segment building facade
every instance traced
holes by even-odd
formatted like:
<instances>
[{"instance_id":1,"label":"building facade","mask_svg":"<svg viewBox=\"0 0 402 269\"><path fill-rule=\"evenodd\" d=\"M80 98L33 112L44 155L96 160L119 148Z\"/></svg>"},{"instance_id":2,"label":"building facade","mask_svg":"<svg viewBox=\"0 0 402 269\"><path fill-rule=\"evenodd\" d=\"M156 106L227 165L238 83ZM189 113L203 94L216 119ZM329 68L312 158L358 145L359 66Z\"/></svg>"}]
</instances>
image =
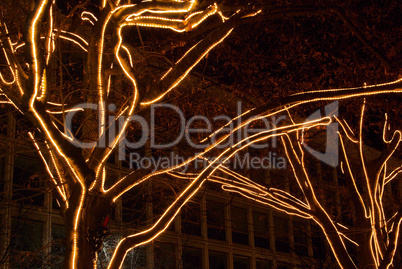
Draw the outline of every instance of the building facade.
<instances>
[{"instance_id":1,"label":"building facade","mask_svg":"<svg viewBox=\"0 0 402 269\"><path fill-rule=\"evenodd\" d=\"M222 191L219 186L207 183L191 201L182 208L181 212L164 233L151 243L131 251L125 260L124 268L203 269L259 269L334 268L338 267L318 226L310 221L287 215L263 206L251 200L246 200L240 196ZM63 268L63 240L65 233L57 202L47 190L46 183L40 178L38 159L30 148L15 140L16 125L12 115L3 119L7 127L2 129L3 141L8 143L0 162L1 196L1 247L1 255L0 268ZM111 219L107 227L110 233L105 239L98 253L99 261L98 268L105 268L119 239L123 236L150 226L169 203L171 196L165 194L164 189L174 188L175 182L166 183L157 180L142 189L127 193L119 199L110 214ZM310 168L311 173L326 192L332 196L333 214L352 226L356 225L350 208L346 210L341 200L341 188L346 180L341 176L340 169L327 167L319 162L315 162L315 166ZM290 175L290 171L284 170L265 171L263 176L259 176L265 184L281 184L287 191L292 187L287 179ZM107 164L112 173L128 173L124 163L112 160ZM396 195L401 195L399 184L386 190Z\"/></svg>"}]
</instances>

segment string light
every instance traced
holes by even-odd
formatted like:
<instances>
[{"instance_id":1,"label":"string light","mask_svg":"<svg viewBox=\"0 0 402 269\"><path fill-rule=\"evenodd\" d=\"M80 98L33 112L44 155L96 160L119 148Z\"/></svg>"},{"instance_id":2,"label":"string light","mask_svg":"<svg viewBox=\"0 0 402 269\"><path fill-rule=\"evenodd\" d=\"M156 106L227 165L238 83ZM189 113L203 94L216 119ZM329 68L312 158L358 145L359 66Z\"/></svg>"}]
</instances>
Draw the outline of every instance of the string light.
<instances>
[{"instance_id":1,"label":"string light","mask_svg":"<svg viewBox=\"0 0 402 269\"><path fill-rule=\"evenodd\" d=\"M110 262L109 267L118 265L120 269L122 265L122 260L115 262L116 254L119 250L121 244L126 240L147 234L151 234L148 239L136 244L125 251L125 255L131 249L147 243L155 238L166 229L170 223L178 213L180 209L198 190L206 179L215 172L218 168L235 154L251 144L260 142L260 141L268 139L271 137L280 136L289 132L293 132L302 128L323 125L328 125L331 121L327 118L316 120L298 125L275 128L267 131L263 134L258 134L249 138L245 138L230 148L225 149L216 159L208 163L208 164L195 178L176 199L165 211L155 224L151 228L133 235L130 235L120 241ZM154 230L158 225L170 212L172 215L166 222L163 228L153 235ZM139 184L150 177L149 175L135 182L131 187ZM171 168L151 174L155 175L172 171L174 169ZM178 209L172 213L171 211L176 205ZM223 160L218 165L214 166L218 160ZM172 168L181 167L181 164ZM184 199L183 203L179 202ZM114 188L112 186L109 191Z\"/></svg>"},{"instance_id":2,"label":"string light","mask_svg":"<svg viewBox=\"0 0 402 269\"><path fill-rule=\"evenodd\" d=\"M87 21L93 25L95 25L95 22L99 21L98 20L94 14L90 12L86 11L83 11L81 14L81 18L83 21Z\"/></svg>"},{"instance_id":3,"label":"string light","mask_svg":"<svg viewBox=\"0 0 402 269\"><path fill-rule=\"evenodd\" d=\"M30 132L28 132L28 134L32 141L34 145L44 164L45 164L46 170L52 180L54 184L58 190L59 194L63 199L64 202L66 203L67 200L65 192L63 191L61 187L60 188L61 183L57 182L56 179L52 173L47 161L43 155L43 154L38 145L32 133ZM61 178L60 176L59 178Z\"/></svg>"},{"instance_id":4,"label":"string light","mask_svg":"<svg viewBox=\"0 0 402 269\"><path fill-rule=\"evenodd\" d=\"M243 117L247 118L203 152L175 166L149 174L130 184L130 175L123 177L105 191L106 170L105 162L122 137L128 125L130 117L139 105L146 106L158 101L180 84L199 61L228 36L233 29L227 30L225 34L196 57L186 71L176 78L166 90L153 99L140 102L136 79L133 72L134 63L133 58L127 46L123 44L122 28L132 26L138 26L154 28L163 28L178 32L185 32L193 29L214 14L218 14L224 23L227 19L215 3L204 10L190 13L182 19L172 19L170 15L190 12L196 4L196 0L188 1L177 0L169 2L143 1L135 5L119 5L120 1L110 2L110 11L101 26L101 36L97 54L97 85L100 114L100 136L106 133L106 101L111 89L111 75L105 76L105 61L104 56L106 27L114 27L118 38L114 48L115 57L125 76L130 80L133 92L129 105L122 107L119 116L127 116L121 130L94 168L96 175L88 190L80 167L67 155L60 143L70 138L60 131L54 121L55 117L48 121L42 111L38 111L36 104L40 101L63 108L63 110L45 110L48 115L65 113L82 109L64 109L65 104L60 104L47 101L47 72L46 68L55 49L55 37L66 40L79 46L84 52L88 52L89 44L83 37L66 31L54 29L53 16L54 0L39 0L33 12L28 31L27 40L31 50L32 64L26 64L31 71L32 93L29 93L28 110L34 117L46 141L46 148L40 146L31 132L28 133L46 168L47 173L54 184L64 206L73 210L72 252L70 263L70 268L76 268L78 259L78 229L85 199L88 191L99 191L106 196L112 196L113 202L130 189L155 176L165 174L173 177L190 180L189 184L152 227L144 231L131 235L120 241L110 263L113 263L122 242L140 236L148 238L125 249L125 256L130 249L151 241L166 229L178 213L181 207L190 200L206 180L221 184L224 191L239 193L245 197L270 206L288 214L315 220L323 230L338 262L342 266L328 232L315 212L319 211L328 220L332 220L316 197L304 163L304 153L299 142L300 157L290 142L289 133L302 133L309 128L329 125L332 120L328 117L304 123L274 128L240 140L231 147L222 151L216 160L210 161L204 156L226 140L233 136L236 131L246 127L251 122L284 112L296 106L310 102L334 100L388 93L398 93L402 91L398 85L402 79L376 85L365 84L361 87L312 91L292 95L288 102L262 112L252 109L243 113L200 142L203 142L222 131L224 127ZM378 173L374 180L367 169L363 153L362 130L364 111L363 105L360 121L360 131L357 139L346 121L337 119L348 140L359 145L359 155L367 186L370 203L366 204L359 190L348 160L344 142L341 136L341 146L345 161L341 163L343 173L348 173L366 216L373 226L370 237L370 250L377 267L385 258L384 247L381 243L381 233L376 231L375 227L382 227L389 234L394 233L393 237L387 237L387 246L396 245L398 238L402 218L397 219L398 214L386 221L382 199L385 185L392 181L402 170L401 166L388 173L387 162L398 146L402 135L400 131L395 131L391 139L386 141L386 132L389 128L387 114L383 129L383 141L393 147L378 168L384 173ZM281 137L284 142L286 155L290 162L298 184L305 197L305 202L284 190L264 187L222 165L237 153L255 143L266 140L273 137ZM27 75L18 69L19 65L13 61L9 54L10 48L13 53L23 47L25 43L12 43L8 36L1 41L3 54L7 63L7 76L0 72L0 83L6 86L17 85L21 97L24 93L21 81ZM63 177L64 166L71 172L73 181L79 183L81 187L77 205L72 206L68 199L70 196L67 179ZM182 173L175 171L198 159L206 160L209 165L199 173ZM337 228L349 229L341 224L330 221L331 225L330 230L335 232L346 251L344 240L360 246ZM83 11L81 15L82 20L86 20L93 24L100 23L93 13ZM39 27L44 16L49 16L47 34L41 37ZM176 63L178 64L197 48L200 42L189 49ZM45 66L41 63L38 56L41 47L45 48ZM7 94L2 92L7 100L0 102L18 107ZM170 68L159 80L164 81L175 68ZM229 176L229 179L215 175L215 171L219 171ZM242 17L248 17L258 15L260 11ZM106 8L107 0L102 0L102 7ZM157 228L160 223L165 224L162 229ZM391 261L386 264L387 269L392 263L393 255ZM3 29L8 33L6 25L2 24ZM49 156L50 160L45 159L44 153ZM36 41L44 40L41 46ZM397 250L394 246L392 255ZM219 159L224 160L217 165Z\"/></svg>"},{"instance_id":5,"label":"string light","mask_svg":"<svg viewBox=\"0 0 402 269\"><path fill-rule=\"evenodd\" d=\"M123 39L121 32L124 27L136 25L158 28L168 26L167 28L180 31L181 25L189 25L193 28L217 11L217 5L215 4L201 13L197 13L194 17L190 15L186 20L178 20L161 17L149 16L139 16L145 12L156 13L177 13L188 12L192 8L195 1L190 1L190 5L186 2L187 8L183 10L181 4L177 9L157 10L152 9L152 7L145 9L138 8L136 12L129 15L117 29L118 42L115 48L115 54L116 58L123 70L125 74L130 80L133 86L134 96L132 104L128 112L127 119L124 123L119 133L112 143L111 149L106 152L101 160L98 164L96 170L96 178L97 178L102 167L113 149L117 144L128 126L129 120L137 104L138 95L138 91L135 78L129 68L125 64L119 54ZM105 112L103 99L102 62L103 58L104 34L108 24L114 14L123 10L136 7L136 5L125 5L115 8L106 19L102 29L100 51L98 55L98 59L99 63L98 68L98 87L100 102L100 112L101 124L100 133L104 133L105 127ZM141 105L148 105L159 100L179 84L188 74L195 65L212 49L229 35L232 30L231 28L225 36L206 50L176 81L173 85L157 98L149 102L141 102ZM150 24L142 25L141 21L154 21ZM185 2L176 2L182 4ZM160 3L155 5L160 5Z\"/></svg>"}]
</instances>

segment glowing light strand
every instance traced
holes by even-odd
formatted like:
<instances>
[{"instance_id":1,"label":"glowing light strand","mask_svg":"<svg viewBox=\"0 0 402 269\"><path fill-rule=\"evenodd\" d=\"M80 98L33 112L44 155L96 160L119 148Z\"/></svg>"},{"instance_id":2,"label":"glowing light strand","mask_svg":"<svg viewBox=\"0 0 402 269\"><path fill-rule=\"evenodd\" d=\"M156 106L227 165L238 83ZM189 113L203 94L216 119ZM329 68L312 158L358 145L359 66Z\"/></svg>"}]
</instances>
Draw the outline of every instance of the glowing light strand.
<instances>
[{"instance_id":1,"label":"glowing light strand","mask_svg":"<svg viewBox=\"0 0 402 269\"><path fill-rule=\"evenodd\" d=\"M34 12L34 16L31 23L30 28L30 35L29 37L32 44L33 70L33 92L29 100L28 104L34 115L37 120L44 131L49 140L57 151L65 160L72 173L80 184L82 189L79 200L79 204L74 213L73 232L73 254L70 262L71 268L76 268L77 248L77 238L78 236L77 231L80 215L82 208L85 196L86 189L85 184L77 173L75 168L71 165L69 159L66 157L46 125L45 121L43 119L40 114L36 111L35 106L35 101L38 94L40 82L40 75L39 77L40 69L39 62L37 58L38 54L36 41L38 24L48 2L47 0L42 0Z\"/></svg>"},{"instance_id":2,"label":"glowing light strand","mask_svg":"<svg viewBox=\"0 0 402 269\"><path fill-rule=\"evenodd\" d=\"M350 264L353 268L357 268L350 256L347 252L343 237L333 222L328 214L317 199L315 195L314 190L311 183L308 175L305 169L304 162L304 158L301 158L300 164L299 161L295 162L298 159L297 154L291 142L290 138L286 135L282 140L284 144L285 152L290 164L295 178L299 182L304 177L303 181L308 181L308 186L298 183L304 191L304 195L307 200L309 204L314 205L313 210L321 213L324 219L317 218L315 217L313 218L316 222L322 229L328 240L328 242L337 261L339 265L343 268L343 262L339 255L339 251L346 258L346 262ZM333 244L333 240L337 240L342 248L337 250ZM330 236L329 237L328 230L334 231L337 235L336 237ZM300 143L298 141L298 147L302 150ZM322 221L328 224L324 227Z\"/></svg>"},{"instance_id":3,"label":"glowing light strand","mask_svg":"<svg viewBox=\"0 0 402 269\"><path fill-rule=\"evenodd\" d=\"M194 1L191 1L189 7L184 10L179 9L173 10L172 9L161 12L150 9L141 9L140 7L138 12L130 15L126 18L126 22L120 25L118 29L118 34L119 40L115 50L115 55L127 77L131 80L134 88L134 100L128 114L129 117L134 110L138 94L135 78L134 77L125 65L119 55L120 48L122 45L121 29L126 26L134 25L138 25L138 24L138 20L143 19L139 15L145 12L165 13L186 12L192 8ZM127 6L122 6L115 9L106 20L103 26L101 43L99 56L98 57L99 64L98 71L99 91L100 101L101 133L104 133L104 119L103 94L102 77L101 73L103 45L103 38L106 27L113 14L113 13L126 7L134 7L129 5ZM232 30L230 30L223 38L208 48L178 80L166 91L156 99L151 102L154 102L160 99L166 94L180 83L187 75L190 71L205 55L225 38L229 35ZM190 18L191 25L194 27L211 15L216 13L217 8L216 4L204 12ZM104 156L104 157L98 165L96 170L97 178L101 168L111 151L109 150ZM116 138L111 148L114 148L128 124L128 119L124 124L122 129ZM172 20L160 17L152 17L152 19L159 19L165 23ZM159 27L158 23L151 25L145 25L151 27ZM142 105L151 103L150 102L141 103ZM137 21L133 24L130 20L134 20ZM203 16L196 16L204 14Z\"/></svg>"},{"instance_id":4,"label":"glowing light strand","mask_svg":"<svg viewBox=\"0 0 402 269\"><path fill-rule=\"evenodd\" d=\"M69 162L68 158L64 156L64 155L57 145L56 141L53 137L51 132L46 128L46 124L43 120L40 114L36 111L35 107L34 98L39 99L44 95L46 81L45 80L46 73L44 71L42 76L39 75L41 66L38 63L38 61L35 62L35 57L37 54L37 50L35 42L35 38L37 35L35 32L35 24L42 12L41 10L43 6L46 1L43 1L39 3L41 5L36 14L36 17L34 17L33 23L31 28L32 32L32 47L34 59L33 67L34 73L33 71L34 77L34 92L32 96L33 97L30 101L30 106L38 120L41 124L43 129L45 129L45 132L50 139L50 140L55 146L57 152L64 158L72 172L74 173L76 179L81 183L83 191L81 195L80 202L75 215L75 222L74 227L77 228L78 221L78 217L82 209L82 203L85 196L85 186L79 174L76 173L76 168L72 166ZM380 249L377 238L373 238L377 235L373 235L372 239L374 240L373 244L377 250L377 260L382 259L383 256ZM142 20L147 21L151 20L164 21L168 20L164 18L153 17L149 17L143 16L144 17L135 19L139 21ZM257 134L254 138L254 141L259 141L262 139L267 139L269 136L262 134L260 138ZM250 182L241 178L240 179L241 183L237 183L243 186L249 186ZM278 195L285 198L287 194L286 192L282 193L278 190L270 189L270 191L274 191L278 193ZM185 18L186 20L194 17L197 15L202 14L201 12L197 12ZM106 173L105 169L103 166L102 175L102 190L103 188L104 178ZM51 43L47 43L47 48L49 52L53 49ZM384 210L381 206L381 199L378 201L376 201L376 206L381 207L380 210ZM154 10L147 12L156 13L165 13L164 11ZM399 172L399 170L395 170L388 176L395 175L396 176ZM75 244L74 248L73 265L75 258L77 247ZM15 76L13 74L14 80L13 82L6 81L6 83L14 84L17 74L17 72ZM215 177L210 177L214 180L224 180L223 178ZM226 184L224 187L228 189L233 188L230 184ZM379 185L376 189L380 190L381 196L383 188ZM304 171L304 169L303 156L301 159L301 164ZM250 192L250 195L257 195L259 192ZM132 62L131 55L129 55L130 64L132 68ZM311 187L306 180L306 182L304 182L306 187ZM242 146L241 141L235 145L241 147ZM77 239L77 233L74 236L75 243ZM398 92L401 90L393 90L389 92ZM240 150L251 144L246 144L245 146L240 148ZM391 230L396 226L393 222ZM10 64L9 64L11 72L13 73L13 69L12 69ZM357 96L353 94L347 96L350 97ZM221 169L219 167L214 168L214 172L217 169ZM41 92L41 96L38 97L38 92ZM308 101L301 101L297 105L302 103ZM375 93L363 93L366 94L377 94ZM190 7L193 5L194 1L192 1ZM388 181L385 181L385 184L391 180L390 178ZM65 194L65 189L61 191ZM313 99L316 100L322 100L321 98L319 99ZM58 170L59 178L61 178ZM183 12L181 11L173 11L176 12ZM48 62L49 57L46 57ZM110 82L108 79L108 86ZM36 142L33 143L37 146ZM125 110L129 108L127 106ZM130 109L129 112L133 112ZM168 172L172 175L173 173ZM4 51L5 55L7 53ZM126 75L130 77L127 73ZM228 158L232 156L231 154ZM247 189L245 187L244 191ZM306 203L302 205L307 205ZM398 225L399 227L400 220ZM367 88L366 86L363 88ZM170 169L170 171L174 169ZM50 177L54 178L53 176ZM340 235L344 236L343 234ZM109 91L109 85L108 88ZM331 100L327 99L325 100ZM202 155L199 156L202 157ZM57 167L57 165L54 166ZM176 1L179 2L181 1ZM18 84L18 79L17 82ZM325 98L330 98L326 97ZM43 154L42 157L43 159ZM300 159L299 162L300 164Z\"/></svg>"},{"instance_id":5,"label":"glowing light strand","mask_svg":"<svg viewBox=\"0 0 402 269\"><path fill-rule=\"evenodd\" d=\"M57 181L52 172L49 166L47 161L43 155L43 154L32 133L30 132L28 132L28 134L32 141L46 168L46 170L52 180L54 184L58 190L59 195L61 196L64 202L66 202L67 201L66 194L61 187L61 183ZM61 179L61 177L58 178Z\"/></svg>"},{"instance_id":6,"label":"glowing light strand","mask_svg":"<svg viewBox=\"0 0 402 269\"><path fill-rule=\"evenodd\" d=\"M144 244L152 240L165 230L170 223L178 213L180 209L198 190L206 179L227 160L239 151L251 144L256 143L262 140L270 138L270 137L283 135L283 133L276 133L274 134L266 135L262 137L256 136L252 142L248 141L250 139L244 139L237 144L238 148L236 149L231 148L223 151L215 160L210 162L204 170L196 177L167 209L153 226L147 230L140 232L136 234L127 236L126 238L120 241L112 258L109 267L117 266L121 268L123 260L129 250ZM148 239L138 243L131 244L128 248L124 245L123 249L125 251L122 257L117 253L121 252L120 248L127 242L133 241L136 242L135 238L139 237L143 236ZM287 128L280 128L284 133L296 131L299 126L290 126ZM304 125L323 124L327 119L323 120L317 120ZM156 229L163 220L166 220L166 223L162 229ZM221 159L226 156L224 160L215 167L214 166L216 161ZM149 233L148 237L144 236ZM246 142L243 146L242 142ZM325 124L329 124L327 121Z\"/></svg>"}]
</instances>

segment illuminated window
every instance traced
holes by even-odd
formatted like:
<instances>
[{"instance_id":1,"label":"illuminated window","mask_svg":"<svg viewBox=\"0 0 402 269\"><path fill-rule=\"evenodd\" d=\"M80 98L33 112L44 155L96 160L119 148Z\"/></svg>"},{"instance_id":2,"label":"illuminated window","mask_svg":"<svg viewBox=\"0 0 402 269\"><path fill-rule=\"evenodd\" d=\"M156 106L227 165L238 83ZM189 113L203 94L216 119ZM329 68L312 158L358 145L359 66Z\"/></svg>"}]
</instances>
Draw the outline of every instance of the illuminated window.
<instances>
[{"instance_id":1,"label":"illuminated window","mask_svg":"<svg viewBox=\"0 0 402 269\"><path fill-rule=\"evenodd\" d=\"M253 217L254 235L254 239L255 247L257 247L269 249L270 247L269 234L268 219L268 215L266 214L253 211Z\"/></svg>"},{"instance_id":2,"label":"illuminated window","mask_svg":"<svg viewBox=\"0 0 402 269\"><path fill-rule=\"evenodd\" d=\"M249 244L248 233L247 211L246 209L235 207L231 207L232 232L232 239L233 243L236 243L248 245Z\"/></svg>"},{"instance_id":3,"label":"illuminated window","mask_svg":"<svg viewBox=\"0 0 402 269\"><path fill-rule=\"evenodd\" d=\"M289 253L290 251L289 239L288 234L288 223L287 219L282 217L274 216L274 220L275 240L275 247L277 251L285 252Z\"/></svg>"}]
</instances>

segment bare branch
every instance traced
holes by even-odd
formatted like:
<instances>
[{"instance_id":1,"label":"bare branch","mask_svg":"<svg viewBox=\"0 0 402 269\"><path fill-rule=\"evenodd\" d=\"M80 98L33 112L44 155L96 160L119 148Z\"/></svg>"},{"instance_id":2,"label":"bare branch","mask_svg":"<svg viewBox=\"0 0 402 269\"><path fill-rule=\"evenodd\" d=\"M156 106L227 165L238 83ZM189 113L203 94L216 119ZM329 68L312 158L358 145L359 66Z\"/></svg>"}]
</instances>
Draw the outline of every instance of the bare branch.
<instances>
[{"instance_id":1,"label":"bare branch","mask_svg":"<svg viewBox=\"0 0 402 269\"><path fill-rule=\"evenodd\" d=\"M385 181L385 185L389 183L394 179L396 178L398 174L402 172L402 166L400 166L396 168L387 176L386 175Z\"/></svg>"},{"instance_id":2,"label":"bare branch","mask_svg":"<svg viewBox=\"0 0 402 269\"><path fill-rule=\"evenodd\" d=\"M308 207L308 206L290 194L286 192L280 192L279 190L271 189L263 191L261 189L250 184L241 183L234 180L227 179L215 176L209 176L208 181L214 182L222 184L222 189L228 192L234 192L239 194L249 199L274 208L284 212L304 218L312 218L314 213Z\"/></svg>"},{"instance_id":3,"label":"bare branch","mask_svg":"<svg viewBox=\"0 0 402 269\"><path fill-rule=\"evenodd\" d=\"M305 198L314 214L314 219L321 227L327 238L331 248L337 260L339 265L348 268L357 268L349 254L344 243L342 234L338 230L334 223L331 219L328 214L317 199L307 173L305 169L303 157L299 158L296 154L293 144L287 134L286 136L281 137L284 145L287 157L292 167L294 175L300 187L303 191ZM300 148L300 143L296 142L298 145Z\"/></svg>"},{"instance_id":4,"label":"bare branch","mask_svg":"<svg viewBox=\"0 0 402 269\"><path fill-rule=\"evenodd\" d=\"M295 203L292 203L289 199L288 201L275 198L260 197L249 193L243 189L233 186L229 185L227 186L222 186L225 191L238 193L244 197L262 204L266 205L275 209L286 213L287 214L307 219L312 219L314 214L312 211Z\"/></svg>"},{"instance_id":5,"label":"bare branch","mask_svg":"<svg viewBox=\"0 0 402 269\"><path fill-rule=\"evenodd\" d=\"M378 268L381 269L390 268L388 267L392 264L395 254L395 253L398 247L399 234L400 232L402 220L402 209L399 209L397 213L394 217L392 223L392 228L390 232L389 233L389 243L387 247L387 249L381 262Z\"/></svg>"},{"instance_id":6,"label":"bare branch","mask_svg":"<svg viewBox=\"0 0 402 269\"><path fill-rule=\"evenodd\" d=\"M401 140L402 135L400 131L398 130L394 132L394 133L390 143L388 144L386 149L382 151L381 155L373 161L372 169L375 174L377 174L377 178L379 178L379 174L382 169L386 164L386 163L393 154L398 147Z\"/></svg>"},{"instance_id":7,"label":"bare branch","mask_svg":"<svg viewBox=\"0 0 402 269\"><path fill-rule=\"evenodd\" d=\"M366 200L364 198L363 200L363 195L360 190L358 186L362 187L357 182L358 179L354 176L352 171L351 166L344 142L343 143L343 138L340 134L339 137L341 145L343 162L346 164L346 169L347 167L346 173L347 177L351 183L352 183L354 192L357 194L358 200L359 202L354 204L360 208L361 212L363 212L367 219L370 214L370 213L368 209L369 207Z\"/></svg>"},{"instance_id":8,"label":"bare branch","mask_svg":"<svg viewBox=\"0 0 402 269\"><path fill-rule=\"evenodd\" d=\"M212 49L226 38L230 34L238 19L236 15L233 18L211 33L205 38L190 49L162 78L162 79L155 84L151 86L151 92L145 97L141 98L141 105L148 105L161 99L166 94L176 87L187 75L200 60Z\"/></svg>"}]
</instances>

